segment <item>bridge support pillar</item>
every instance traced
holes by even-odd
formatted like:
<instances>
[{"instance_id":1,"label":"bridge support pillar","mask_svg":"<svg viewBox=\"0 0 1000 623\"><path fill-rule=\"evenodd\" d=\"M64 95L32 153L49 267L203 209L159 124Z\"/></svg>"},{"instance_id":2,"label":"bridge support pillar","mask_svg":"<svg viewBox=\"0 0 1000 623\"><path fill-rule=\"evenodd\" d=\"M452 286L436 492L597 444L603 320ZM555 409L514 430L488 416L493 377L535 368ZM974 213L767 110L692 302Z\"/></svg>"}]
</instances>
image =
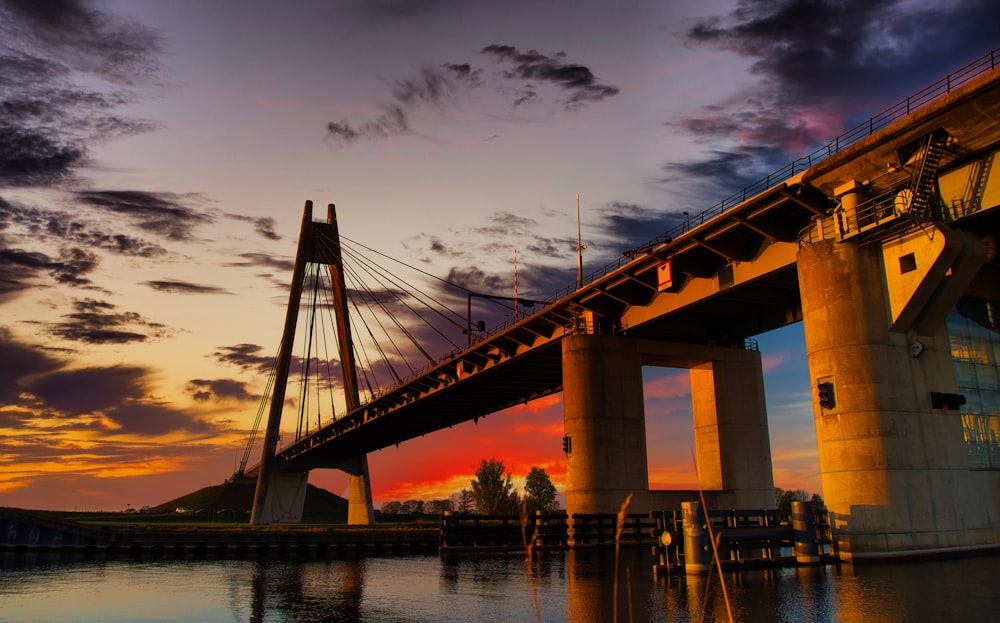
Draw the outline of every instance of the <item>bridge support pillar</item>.
<instances>
[{"instance_id":1,"label":"bridge support pillar","mask_svg":"<svg viewBox=\"0 0 1000 623\"><path fill-rule=\"evenodd\" d=\"M269 477L269 481L257 521L258 524L279 523L299 523L302 518L308 482L308 471L298 471L288 470L272 472Z\"/></svg>"},{"instance_id":2,"label":"bridge support pillar","mask_svg":"<svg viewBox=\"0 0 1000 623\"><path fill-rule=\"evenodd\" d=\"M631 492L643 496L648 489L648 472L646 451L641 356L636 349L621 348L623 338L597 335L572 335L562 341L564 421L565 433L568 438L566 499L568 513L616 513Z\"/></svg>"},{"instance_id":3,"label":"bridge support pillar","mask_svg":"<svg viewBox=\"0 0 1000 623\"><path fill-rule=\"evenodd\" d=\"M348 499L348 525L374 525L375 521L368 466L366 454L347 461L343 468L350 476Z\"/></svg>"},{"instance_id":4,"label":"bridge support pillar","mask_svg":"<svg viewBox=\"0 0 1000 623\"><path fill-rule=\"evenodd\" d=\"M915 238L909 247L902 243L858 245L827 240L801 247L797 260L809 370L815 386L813 402L823 493L829 509L836 547L843 559L872 558L971 549L1000 542L1000 506L995 491L997 480L988 473L970 471L959 410L932 402L931 393L956 394L954 367L942 307L953 308L961 292L958 283L968 281L981 263L968 259L981 253L974 248L979 241L960 234L933 251L920 251ZM909 314L906 332L890 330ZM904 284L911 272L922 276L922 283ZM924 249L935 247L926 239ZM889 252L896 247L899 258ZM955 244L972 248L954 249Z\"/></svg>"},{"instance_id":5,"label":"bridge support pillar","mask_svg":"<svg viewBox=\"0 0 1000 623\"><path fill-rule=\"evenodd\" d=\"M564 428L568 439L566 503L568 514L616 513L629 494L634 494L629 512L644 512L668 508L698 497L698 492L649 491L642 371L643 365L687 369L691 370L697 469L710 507L743 508L771 508L775 503L760 357L758 352L726 347L671 343L625 336L575 335L562 339Z\"/></svg>"}]
</instances>

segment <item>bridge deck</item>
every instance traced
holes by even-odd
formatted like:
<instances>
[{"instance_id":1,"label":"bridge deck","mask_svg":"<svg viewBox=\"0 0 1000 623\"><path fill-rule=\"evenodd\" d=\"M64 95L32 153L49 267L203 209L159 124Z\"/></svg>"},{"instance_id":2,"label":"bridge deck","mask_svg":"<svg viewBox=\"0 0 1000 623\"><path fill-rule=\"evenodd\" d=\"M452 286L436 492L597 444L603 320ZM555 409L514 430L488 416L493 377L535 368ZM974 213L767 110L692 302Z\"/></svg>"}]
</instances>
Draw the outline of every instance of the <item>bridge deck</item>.
<instances>
[{"instance_id":1,"label":"bridge deck","mask_svg":"<svg viewBox=\"0 0 1000 623\"><path fill-rule=\"evenodd\" d=\"M280 452L281 459L291 468L335 467L342 459L388 446L562 390L560 338L577 330L608 332L679 342L741 345L745 338L802 320L795 262L800 232L831 214L834 188L852 179L863 181L875 192L897 189L909 179L909 171L886 166L904 160L909 144L941 127L953 137L943 154L939 171L962 164L1000 146L1000 71L992 70L789 179L781 181L683 232L634 252L579 289L571 290L538 311L452 356ZM662 292L658 286L658 269L669 261L673 283ZM976 219L998 218L993 205ZM595 324L580 324L592 312L600 320Z\"/></svg>"}]
</instances>

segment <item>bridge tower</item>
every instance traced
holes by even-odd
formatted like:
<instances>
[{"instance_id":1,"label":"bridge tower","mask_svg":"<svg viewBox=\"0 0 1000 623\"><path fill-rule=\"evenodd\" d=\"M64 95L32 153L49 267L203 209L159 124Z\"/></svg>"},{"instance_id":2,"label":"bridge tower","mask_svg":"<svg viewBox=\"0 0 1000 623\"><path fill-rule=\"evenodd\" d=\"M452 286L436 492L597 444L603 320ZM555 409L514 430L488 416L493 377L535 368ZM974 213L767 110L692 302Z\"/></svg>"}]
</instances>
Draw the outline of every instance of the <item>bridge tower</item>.
<instances>
[{"instance_id":1,"label":"bridge tower","mask_svg":"<svg viewBox=\"0 0 1000 623\"><path fill-rule=\"evenodd\" d=\"M359 405L357 376L352 346L345 291L340 241L334 204L328 205L327 223L312 222L312 201L306 201L304 209L281 343L276 364L276 373L258 475L251 520L251 524L257 525L278 522L296 522L301 520L308 477L308 470L286 468L277 461L276 453L280 424L306 265L310 263L327 265L331 276L337 325L338 340L347 408L351 410ZM344 470L350 475L348 517L348 523L354 525L374 525L374 514L366 454L362 454L328 466Z\"/></svg>"}]
</instances>

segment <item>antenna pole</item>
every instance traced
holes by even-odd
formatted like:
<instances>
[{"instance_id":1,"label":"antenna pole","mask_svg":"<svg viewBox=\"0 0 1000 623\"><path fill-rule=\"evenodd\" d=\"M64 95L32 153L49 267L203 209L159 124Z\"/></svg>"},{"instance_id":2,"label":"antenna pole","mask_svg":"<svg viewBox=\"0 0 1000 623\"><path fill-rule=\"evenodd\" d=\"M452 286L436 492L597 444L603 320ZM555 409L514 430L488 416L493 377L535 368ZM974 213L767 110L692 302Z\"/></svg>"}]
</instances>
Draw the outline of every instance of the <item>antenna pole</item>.
<instances>
[{"instance_id":1,"label":"antenna pole","mask_svg":"<svg viewBox=\"0 0 1000 623\"><path fill-rule=\"evenodd\" d=\"M583 274L582 251L587 248L586 245L582 245L580 212L580 196L577 192L576 197L577 220L578 226L578 243L576 248L578 255L578 271L577 288L580 289L583 285Z\"/></svg>"},{"instance_id":2,"label":"antenna pole","mask_svg":"<svg viewBox=\"0 0 1000 623\"><path fill-rule=\"evenodd\" d=\"M518 293L517 270L517 258L516 247L513 250L514 284L514 322L516 323L518 320Z\"/></svg>"}]
</instances>

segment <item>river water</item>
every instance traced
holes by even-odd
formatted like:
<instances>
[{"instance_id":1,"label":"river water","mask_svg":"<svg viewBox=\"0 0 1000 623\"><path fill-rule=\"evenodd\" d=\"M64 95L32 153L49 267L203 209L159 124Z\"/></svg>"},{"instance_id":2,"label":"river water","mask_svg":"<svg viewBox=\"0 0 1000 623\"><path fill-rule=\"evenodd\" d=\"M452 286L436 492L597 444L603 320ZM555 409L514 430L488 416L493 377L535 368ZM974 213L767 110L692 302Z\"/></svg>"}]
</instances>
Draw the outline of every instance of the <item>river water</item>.
<instances>
[{"instance_id":1,"label":"river water","mask_svg":"<svg viewBox=\"0 0 1000 623\"><path fill-rule=\"evenodd\" d=\"M547 621L599 622L608 621L677 622L700 621L707 602L706 621L729 621L719 577L654 577L647 549L623 551L616 578L613 551L553 552L536 555L530 567L521 555L415 555L388 557L362 556L317 560L243 560L103 561L17 554L0 555L0 619L3 623L184 621L189 622L485 622L508 623ZM879 565L729 570L723 575L734 619L745 623L874 622L881 623L1000 622L1000 557L989 557Z\"/></svg>"}]
</instances>

